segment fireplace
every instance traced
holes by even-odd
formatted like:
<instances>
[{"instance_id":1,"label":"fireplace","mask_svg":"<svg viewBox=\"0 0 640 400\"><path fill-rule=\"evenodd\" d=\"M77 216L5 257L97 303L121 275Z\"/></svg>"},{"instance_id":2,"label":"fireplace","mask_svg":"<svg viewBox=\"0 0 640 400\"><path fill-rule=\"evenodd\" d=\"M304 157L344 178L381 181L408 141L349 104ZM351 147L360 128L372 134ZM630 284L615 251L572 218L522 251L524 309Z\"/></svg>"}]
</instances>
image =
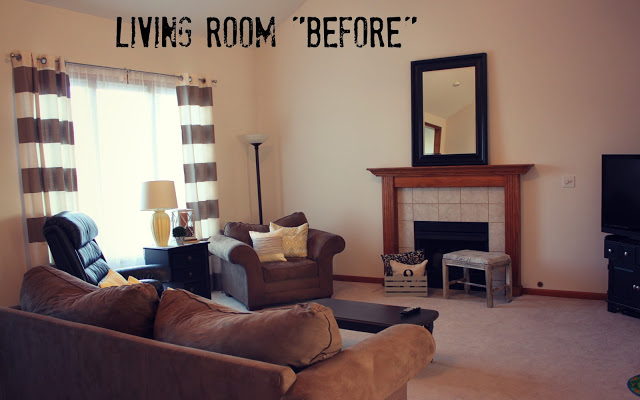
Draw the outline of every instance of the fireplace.
<instances>
[{"instance_id":1,"label":"fireplace","mask_svg":"<svg viewBox=\"0 0 640 400\"><path fill-rule=\"evenodd\" d=\"M520 234L521 230L520 209L520 175L527 173L533 165L529 164L518 164L514 165L470 165L448 166L381 168L367 168L371 173L381 178L382 190L383 252L387 254L396 253L404 246L400 242L399 233L405 227L398 218L399 209L398 192L405 188L451 188L478 187L503 188L503 197L504 209L501 235L503 242L503 251L511 256L512 270L513 296L518 296L522 293L520 255ZM438 206L438 214L441 210L448 212L457 207ZM490 226L490 242L494 242L491 238L492 227ZM434 207L424 207L427 212L429 208L435 210ZM451 220L447 217L438 220ZM408 246L414 244L412 239Z\"/></svg>"},{"instance_id":2,"label":"fireplace","mask_svg":"<svg viewBox=\"0 0 640 400\"><path fill-rule=\"evenodd\" d=\"M442 288L442 255L449 252L466 249L484 251L489 251L489 224L485 222L451 222L429 221L414 221L414 234L415 250L423 249L428 262L426 267L428 284L429 288ZM470 278L473 283L485 284L483 271L470 270ZM450 270L450 280L462 279L462 269L456 268ZM452 288L457 289L454 285Z\"/></svg>"}]
</instances>

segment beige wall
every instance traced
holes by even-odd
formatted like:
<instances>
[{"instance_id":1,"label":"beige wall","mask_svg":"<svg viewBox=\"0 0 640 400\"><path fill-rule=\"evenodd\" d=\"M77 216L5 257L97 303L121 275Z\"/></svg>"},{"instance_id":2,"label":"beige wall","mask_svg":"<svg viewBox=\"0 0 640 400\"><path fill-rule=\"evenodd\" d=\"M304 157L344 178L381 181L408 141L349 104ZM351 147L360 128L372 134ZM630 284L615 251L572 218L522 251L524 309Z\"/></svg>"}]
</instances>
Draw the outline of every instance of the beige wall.
<instances>
[{"instance_id":1,"label":"beige wall","mask_svg":"<svg viewBox=\"0 0 640 400\"><path fill-rule=\"evenodd\" d=\"M311 225L344 235L347 250L335 258L336 274L377 277L381 276L382 230L380 180L365 170L369 167L410 167L410 61L480 52L488 52L489 160L491 164L533 163L537 166L522 179L522 275L524 287L534 288L539 280L548 289L606 293L607 274L600 223L600 157L602 153L640 152L640 133L636 119L640 103L639 54L635 49L640 32L640 1L620 0L613 3L603 0L545 0L534 3L528 0L374 1L308 0L294 15L305 16L418 16L418 24L400 27L401 49L345 47L341 49L307 48L305 28L294 22L279 26L277 50L259 53L258 93L265 94L258 103L259 127L279 135L278 151L281 161L282 211L305 210ZM561 189L561 175L576 175L575 189Z\"/></svg>"},{"instance_id":2,"label":"beige wall","mask_svg":"<svg viewBox=\"0 0 640 400\"><path fill-rule=\"evenodd\" d=\"M447 141L443 153L448 154L467 154L476 152L475 137L476 122L475 119L475 103L466 106L451 116L447 120Z\"/></svg>"},{"instance_id":3,"label":"beige wall","mask_svg":"<svg viewBox=\"0 0 640 400\"><path fill-rule=\"evenodd\" d=\"M214 91L222 221L257 219L253 150L238 138L245 133L268 133L273 136L260 148L265 221L272 220L292 211L304 210L313 226L344 235L348 248L335 258L336 274L380 277L382 238L380 181L365 168L410 166L410 61L478 52L488 52L489 106L489 158L491 164L533 163L537 166L523 178L523 285L532 288L541 280L545 289L606 292L606 270L599 223L601 153L640 153L640 138L635 117L640 100L639 53L634 50L640 27L635 20L640 11L640 3L634 0L617 0L614 7L604 0L544 0L533 5L529 0L375 1L308 0L294 15L305 16L418 16L418 24L400 24L401 49L352 47L339 49L307 48L305 27L287 20L278 24L276 48L219 50L206 48L205 40L194 40L190 48L164 49L115 49L115 22L17 0L3 0L0 16L0 144L0 181L4 187L0 203L0 305L16 304L22 274L26 268L10 63L7 53L19 49L62 55L73 61L171 73L189 72L210 74L220 81ZM576 175L576 189L561 189L561 175Z\"/></svg>"},{"instance_id":4,"label":"beige wall","mask_svg":"<svg viewBox=\"0 0 640 400\"><path fill-rule=\"evenodd\" d=\"M147 49L115 48L116 22L18 0L2 0L0 17L0 155L0 181L3 187L0 202L0 305L17 304L22 275L26 269L24 237L18 163L16 152L16 139L11 64L8 56L11 51L21 49L38 53L61 55L71 61L136 69L174 74L185 72L210 75L218 80L214 93L217 156L219 177L220 205L223 220L248 220L257 214L254 195L255 176L252 150L237 137L246 133L255 133L254 54L253 49L208 49L204 38L194 38L189 48ZM264 162L265 175L272 176L269 160Z\"/></svg>"}]
</instances>

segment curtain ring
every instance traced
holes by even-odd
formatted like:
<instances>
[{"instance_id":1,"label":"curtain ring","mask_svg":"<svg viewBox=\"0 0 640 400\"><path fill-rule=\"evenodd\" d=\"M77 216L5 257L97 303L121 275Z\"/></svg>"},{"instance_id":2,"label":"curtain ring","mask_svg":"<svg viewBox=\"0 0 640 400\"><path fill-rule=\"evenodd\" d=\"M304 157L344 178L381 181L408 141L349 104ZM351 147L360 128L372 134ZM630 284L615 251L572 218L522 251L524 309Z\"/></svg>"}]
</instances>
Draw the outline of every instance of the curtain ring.
<instances>
[{"instance_id":1,"label":"curtain ring","mask_svg":"<svg viewBox=\"0 0 640 400\"><path fill-rule=\"evenodd\" d=\"M41 59L40 57L40 61L44 66L47 62L47 61L46 57L42 57Z\"/></svg>"},{"instance_id":2,"label":"curtain ring","mask_svg":"<svg viewBox=\"0 0 640 400\"><path fill-rule=\"evenodd\" d=\"M189 77L189 80L187 81L192 82L192 77Z\"/></svg>"}]
</instances>

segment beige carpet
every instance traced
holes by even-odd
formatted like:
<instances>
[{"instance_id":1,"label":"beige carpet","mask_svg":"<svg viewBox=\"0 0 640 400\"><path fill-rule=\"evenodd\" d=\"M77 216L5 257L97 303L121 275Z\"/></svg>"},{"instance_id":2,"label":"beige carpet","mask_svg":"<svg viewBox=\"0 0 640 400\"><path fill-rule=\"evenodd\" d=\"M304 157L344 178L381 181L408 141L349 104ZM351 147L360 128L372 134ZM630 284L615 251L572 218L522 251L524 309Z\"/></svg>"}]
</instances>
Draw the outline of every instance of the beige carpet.
<instances>
[{"instance_id":1,"label":"beige carpet","mask_svg":"<svg viewBox=\"0 0 640 400\"><path fill-rule=\"evenodd\" d=\"M349 282L334 282L334 298L407 306L418 306L437 310L440 314L433 327L437 350L433 362L409 382L409 400L432 399L442 400L465 399L592 399L596 400L639 399L626 386L627 379L640 373L640 319L607 312L605 301L569 299L526 295L515 298L512 303L505 303L504 296L496 295L493 309L487 309L483 292L473 292L468 296L461 292L454 292L449 300L442 299L440 290L433 291L428 298L408 297L385 297L381 285ZM367 338L370 334L342 330L345 346ZM213 298L239 308L243 305L217 292Z\"/></svg>"}]
</instances>

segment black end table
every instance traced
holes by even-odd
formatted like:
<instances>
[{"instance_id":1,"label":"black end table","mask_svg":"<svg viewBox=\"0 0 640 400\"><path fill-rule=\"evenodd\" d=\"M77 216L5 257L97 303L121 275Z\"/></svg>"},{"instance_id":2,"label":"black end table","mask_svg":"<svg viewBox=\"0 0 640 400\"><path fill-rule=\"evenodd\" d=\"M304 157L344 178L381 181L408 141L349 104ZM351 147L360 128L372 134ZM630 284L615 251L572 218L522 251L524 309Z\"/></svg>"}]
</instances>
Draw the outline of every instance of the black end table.
<instances>
[{"instance_id":1,"label":"black end table","mask_svg":"<svg viewBox=\"0 0 640 400\"><path fill-rule=\"evenodd\" d=\"M349 330L373 333L377 333L388 327L399 324L413 324L423 326L433 334L433 324L439 315L438 311L427 309L420 309L420 312L405 316L400 313L405 307L387 305L336 299L330 298L324 298L311 301L325 306L332 309L334 316L338 323L339 328Z\"/></svg>"},{"instance_id":2,"label":"black end table","mask_svg":"<svg viewBox=\"0 0 640 400\"><path fill-rule=\"evenodd\" d=\"M168 265L171 270L171 282L164 283L165 287L184 289L202 297L211 298L211 289L209 267L209 261L208 242L201 242L203 241L180 246L172 245L165 247L144 247L145 261L146 264L157 264Z\"/></svg>"}]
</instances>

